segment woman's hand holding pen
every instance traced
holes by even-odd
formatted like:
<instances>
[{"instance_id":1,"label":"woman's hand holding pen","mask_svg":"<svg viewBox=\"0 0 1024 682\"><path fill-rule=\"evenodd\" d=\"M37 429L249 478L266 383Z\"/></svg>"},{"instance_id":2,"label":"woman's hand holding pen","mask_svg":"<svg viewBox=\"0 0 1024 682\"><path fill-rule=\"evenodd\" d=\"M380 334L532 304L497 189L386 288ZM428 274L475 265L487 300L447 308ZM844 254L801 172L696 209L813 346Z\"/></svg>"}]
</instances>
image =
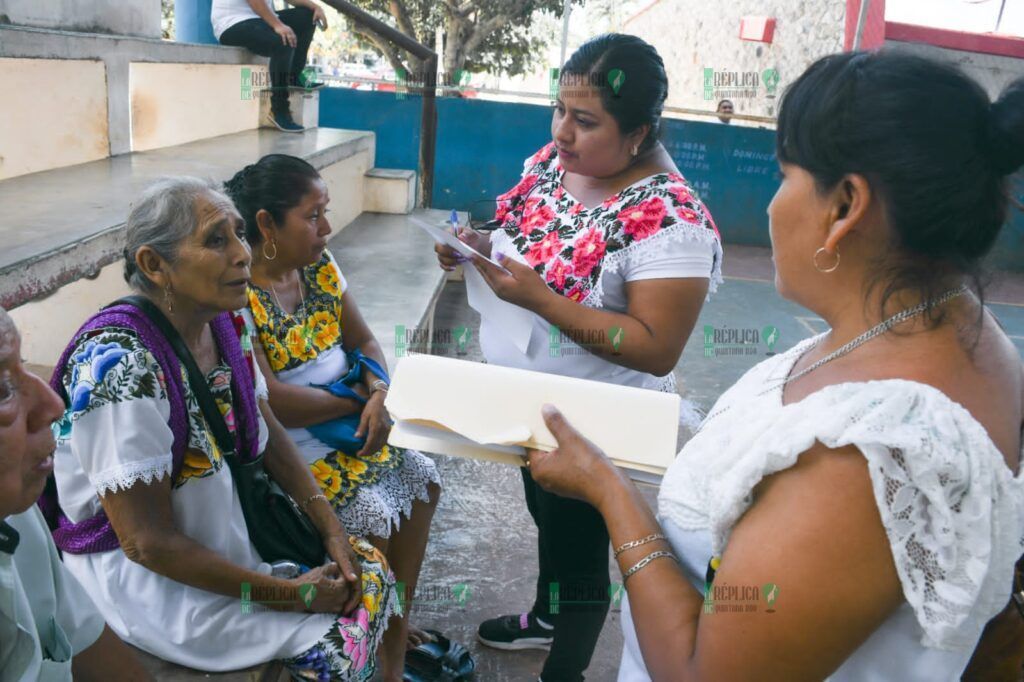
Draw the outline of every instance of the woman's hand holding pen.
<instances>
[{"instance_id":1,"label":"woman's hand holding pen","mask_svg":"<svg viewBox=\"0 0 1024 682\"><path fill-rule=\"evenodd\" d=\"M489 235L479 232L467 227L460 227L456 235L459 239L483 255L490 257L491 245ZM453 248L443 244L435 244L435 251L438 255L439 264L445 271L452 271L458 265L469 261Z\"/></svg>"},{"instance_id":2,"label":"woman's hand holding pen","mask_svg":"<svg viewBox=\"0 0 1024 682\"><path fill-rule=\"evenodd\" d=\"M527 265L506 256L499 252L494 259L503 267L497 267L485 259L474 256L471 261L485 281L500 299L538 313L542 305L553 296L558 296L548 286L537 272Z\"/></svg>"}]
</instances>

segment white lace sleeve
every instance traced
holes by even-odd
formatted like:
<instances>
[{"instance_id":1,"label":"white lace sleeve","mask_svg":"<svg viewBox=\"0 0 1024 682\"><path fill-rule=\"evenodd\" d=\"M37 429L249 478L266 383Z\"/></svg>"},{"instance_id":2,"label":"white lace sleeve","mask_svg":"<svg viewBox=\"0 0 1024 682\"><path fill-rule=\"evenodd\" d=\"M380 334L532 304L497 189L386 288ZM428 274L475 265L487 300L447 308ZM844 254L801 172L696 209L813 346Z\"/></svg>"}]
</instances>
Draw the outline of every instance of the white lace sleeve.
<instances>
[{"instance_id":1,"label":"white lace sleeve","mask_svg":"<svg viewBox=\"0 0 1024 682\"><path fill-rule=\"evenodd\" d=\"M121 330L107 330L81 344L69 362L69 370L65 378L65 387L71 403L61 427L61 439L70 445L70 452L98 495L126 489L140 482L149 484L171 474L173 435L168 424L170 406L166 396L163 376L158 363L133 333Z\"/></svg>"},{"instance_id":2,"label":"white lace sleeve","mask_svg":"<svg viewBox=\"0 0 1024 682\"><path fill-rule=\"evenodd\" d=\"M911 381L891 380L830 386L795 404L775 409L744 410L740 404L718 418L724 420L689 444L679 457L694 457L691 446L715 455L701 458L699 479L715 554L721 554L736 523L751 503L751 490L765 476L788 468L818 441L831 448L853 445L866 457L875 497L905 596L924 632L921 644L934 648L964 649L973 647L985 624L1006 605L1014 562L1024 549L1024 476L1013 476L982 426L966 410L933 387ZM667 475L665 485L679 485L682 478ZM672 517L671 500L661 508Z\"/></svg>"}]
</instances>

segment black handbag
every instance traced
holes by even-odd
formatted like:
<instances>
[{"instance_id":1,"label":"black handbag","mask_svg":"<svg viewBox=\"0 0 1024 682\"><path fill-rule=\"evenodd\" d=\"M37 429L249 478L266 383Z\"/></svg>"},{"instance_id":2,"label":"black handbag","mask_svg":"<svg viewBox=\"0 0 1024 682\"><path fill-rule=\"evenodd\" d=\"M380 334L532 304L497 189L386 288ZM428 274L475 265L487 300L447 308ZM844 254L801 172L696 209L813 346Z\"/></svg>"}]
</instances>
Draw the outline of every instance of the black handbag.
<instances>
[{"instance_id":1,"label":"black handbag","mask_svg":"<svg viewBox=\"0 0 1024 682\"><path fill-rule=\"evenodd\" d=\"M114 304L126 303L141 309L161 330L186 370L194 395L217 444L232 474L250 539L262 559L267 562L291 561L310 568L324 564L326 554L320 533L310 519L269 475L264 467L262 453L249 463L240 461L233 438L209 388L205 378L183 340L161 311L151 301L141 296L127 296Z\"/></svg>"}]
</instances>

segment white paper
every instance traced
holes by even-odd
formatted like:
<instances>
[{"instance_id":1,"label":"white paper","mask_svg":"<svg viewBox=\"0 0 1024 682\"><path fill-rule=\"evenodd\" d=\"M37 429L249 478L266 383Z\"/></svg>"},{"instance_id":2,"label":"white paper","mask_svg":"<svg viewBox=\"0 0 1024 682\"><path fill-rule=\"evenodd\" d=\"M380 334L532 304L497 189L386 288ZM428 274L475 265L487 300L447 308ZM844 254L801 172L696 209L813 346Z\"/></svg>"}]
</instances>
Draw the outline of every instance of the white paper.
<instances>
[{"instance_id":1,"label":"white paper","mask_svg":"<svg viewBox=\"0 0 1024 682\"><path fill-rule=\"evenodd\" d=\"M500 299L494 292L475 267L465 267L464 274L467 292L467 303L483 317L494 324L507 339L522 353L526 356L536 315L527 309Z\"/></svg>"},{"instance_id":2,"label":"white paper","mask_svg":"<svg viewBox=\"0 0 1024 682\"><path fill-rule=\"evenodd\" d=\"M430 224L409 214L408 219L425 231L438 243L444 244L453 248L461 254L468 258L474 255L478 256L508 274L511 274L508 270L495 261L483 255L464 242L458 239L457 236L445 229Z\"/></svg>"}]
</instances>

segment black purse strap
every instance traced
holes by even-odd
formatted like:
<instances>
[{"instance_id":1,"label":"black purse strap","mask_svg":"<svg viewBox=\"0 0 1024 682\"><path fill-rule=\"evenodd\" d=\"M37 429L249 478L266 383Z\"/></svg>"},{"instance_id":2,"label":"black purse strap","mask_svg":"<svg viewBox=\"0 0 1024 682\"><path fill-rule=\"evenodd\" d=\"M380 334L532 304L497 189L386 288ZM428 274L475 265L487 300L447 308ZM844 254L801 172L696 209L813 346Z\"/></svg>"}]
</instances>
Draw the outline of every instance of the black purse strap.
<instances>
[{"instance_id":1,"label":"black purse strap","mask_svg":"<svg viewBox=\"0 0 1024 682\"><path fill-rule=\"evenodd\" d=\"M196 363L194 358L178 332L159 308L146 297L139 295L131 295L120 299L110 305L129 304L139 309L160 329L187 372L190 386L218 447L223 455L232 463L230 455L235 454L235 442L210 390L205 377Z\"/></svg>"}]
</instances>

